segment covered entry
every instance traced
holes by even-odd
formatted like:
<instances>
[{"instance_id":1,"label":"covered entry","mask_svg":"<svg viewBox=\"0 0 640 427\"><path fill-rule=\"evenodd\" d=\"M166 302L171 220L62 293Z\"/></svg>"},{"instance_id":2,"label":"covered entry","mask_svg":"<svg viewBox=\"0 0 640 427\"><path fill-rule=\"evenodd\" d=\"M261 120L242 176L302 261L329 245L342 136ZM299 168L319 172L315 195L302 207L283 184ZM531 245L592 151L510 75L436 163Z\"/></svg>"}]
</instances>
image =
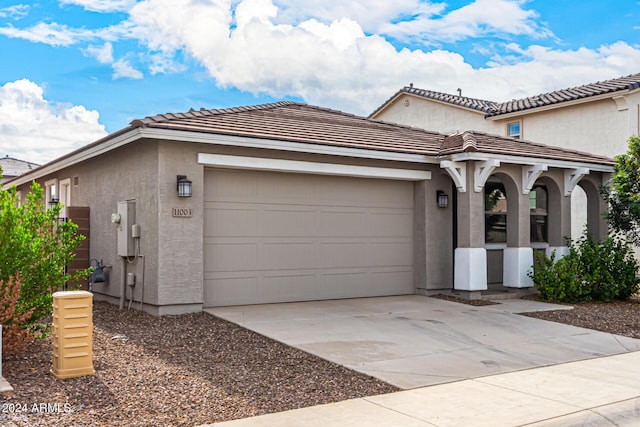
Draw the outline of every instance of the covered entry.
<instances>
[{"instance_id":1,"label":"covered entry","mask_svg":"<svg viewBox=\"0 0 640 427\"><path fill-rule=\"evenodd\" d=\"M409 294L413 293L413 246L414 184L410 181L234 169L206 168L204 179L204 307L359 297Z\"/></svg>"}]
</instances>

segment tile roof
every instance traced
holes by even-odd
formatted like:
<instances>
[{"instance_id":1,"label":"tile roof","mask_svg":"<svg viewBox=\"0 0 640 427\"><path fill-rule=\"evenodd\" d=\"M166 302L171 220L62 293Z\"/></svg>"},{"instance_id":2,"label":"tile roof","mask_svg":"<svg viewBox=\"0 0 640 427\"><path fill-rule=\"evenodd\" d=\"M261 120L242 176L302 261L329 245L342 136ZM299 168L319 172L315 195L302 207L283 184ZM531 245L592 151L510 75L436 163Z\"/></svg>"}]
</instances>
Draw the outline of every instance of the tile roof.
<instances>
[{"instance_id":1,"label":"tile roof","mask_svg":"<svg viewBox=\"0 0 640 427\"><path fill-rule=\"evenodd\" d=\"M615 163L613 159L489 134L466 132L462 134L451 136L421 129L375 120L324 108L289 101L254 106L206 110L191 110L185 113L168 113L131 121L131 127L138 127L206 133L302 143L425 155L435 157L472 151L487 153L542 158L611 165Z\"/></svg>"},{"instance_id":2,"label":"tile roof","mask_svg":"<svg viewBox=\"0 0 640 427\"><path fill-rule=\"evenodd\" d=\"M39 166L38 164L34 163L13 158L8 156L0 158L0 166L2 169L2 174L5 178L10 177L15 177L23 174L32 170Z\"/></svg>"},{"instance_id":3,"label":"tile roof","mask_svg":"<svg viewBox=\"0 0 640 427\"><path fill-rule=\"evenodd\" d=\"M415 88L411 85L401 89L373 112L369 117L373 116L399 95L405 93L468 108L482 112L488 117L511 113L583 99L594 96L617 92L634 90L640 88L640 73L631 75L551 92L520 99L515 99L502 103L471 98Z\"/></svg>"}]
</instances>

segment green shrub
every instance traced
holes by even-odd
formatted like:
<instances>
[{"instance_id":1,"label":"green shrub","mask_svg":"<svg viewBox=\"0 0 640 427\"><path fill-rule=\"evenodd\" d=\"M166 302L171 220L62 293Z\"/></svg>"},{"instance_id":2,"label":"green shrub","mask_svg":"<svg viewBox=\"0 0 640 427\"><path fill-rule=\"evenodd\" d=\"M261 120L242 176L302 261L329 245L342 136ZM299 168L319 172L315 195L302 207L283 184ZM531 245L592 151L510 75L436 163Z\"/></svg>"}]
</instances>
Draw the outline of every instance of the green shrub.
<instances>
[{"instance_id":1,"label":"green shrub","mask_svg":"<svg viewBox=\"0 0 640 427\"><path fill-rule=\"evenodd\" d=\"M625 240L617 236L609 237L599 244L585 231L582 237L575 242L569 241L569 254L556 261L554 252L550 258L542 254L538 255L533 269L529 274L544 300L560 302L573 302L593 300L598 301L626 300L636 293L640 286L640 282L637 276L639 267L630 244Z\"/></svg>"},{"instance_id":2,"label":"green shrub","mask_svg":"<svg viewBox=\"0 0 640 427\"><path fill-rule=\"evenodd\" d=\"M17 302L18 308L25 312L34 310L26 326L30 326L46 318L52 312L52 293L63 288L64 284L71 279L78 279L86 275L86 271L79 272L78 276L72 278L64 269L75 258L75 251L85 237L79 234L77 225L69 221L59 221L61 206L57 205L48 209L45 202L44 192L41 186L34 182L30 192L22 203L18 203L15 186L0 192L0 280L7 284L10 276L19 276L21 281L20 298Z\"/></svg>"}]
</instances>

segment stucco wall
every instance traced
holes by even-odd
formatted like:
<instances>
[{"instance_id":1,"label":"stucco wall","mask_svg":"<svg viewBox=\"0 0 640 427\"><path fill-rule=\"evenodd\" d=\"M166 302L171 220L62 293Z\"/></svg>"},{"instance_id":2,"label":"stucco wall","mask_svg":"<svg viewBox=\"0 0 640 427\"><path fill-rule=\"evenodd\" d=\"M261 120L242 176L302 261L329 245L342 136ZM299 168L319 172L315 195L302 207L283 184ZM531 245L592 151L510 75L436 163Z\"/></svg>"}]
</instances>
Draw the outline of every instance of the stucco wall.
<instances>
[{"instance_id":1,"label":"stucco wall","mask_svg":"<svg viewBox=\"0 0 640 427\"><path fill-rule=\"evenodd\" d=\"M503 124L490 121L484 119L484 113L464 109L435 101L409 95L402 95L377 115L376 119L425 129L446 134L450 134L457 131L473 130L496 134L504 135L506 131ZM408 100L408 105L404 102Z\"/></svg>"},{"instance_id":2,"label":"stucco wall","mask_svg":"<svg viewBox=\"0 0 640 427\"><path fill-rule=\"evenodd\" d=\"M142 291L142 263L140 258L132 258L125 264L117 254L116 227L111 221L111 214L117 211L118 202L132 199L136 200L136 223L140 225L141 232L140 245L140 253L145 255L146 265L144 271L144 302L155 306L159 303L156 289L158 265L157 249L158 235L157 204L158 196L156 143L151 141L139 141L78 164L53 173L37 180L42 185L50 179L71 179L71 206L90 206L90 257L103 261L105 265L111 265L108 284L94 284L93 291L97 298L116 298L120 296L121 274L123 268L135 274L138 282L134 289L134 301L139 301ZM25 195L30 185L26 184L19 188ZM127 299L131 295L127 288Z\"/></svg>"},{"instance_id":3,"label":"stucco wall","mask_svg":"<svg viewBox=\"0 0 640 427\"><path fill-rule=\"evenodd\" d=\"M612 157L627 150L627 139L637 130L637 95L629 96L629 102L636 102L625 110L619 110L615 101L611 99L607 99L560 108L522 116L522 131L523 139ZM495 123L502 123L502 127L506 126L506 122L516 120L512 118L508 120L499 120Z\"/></svg>"}]
</instances>

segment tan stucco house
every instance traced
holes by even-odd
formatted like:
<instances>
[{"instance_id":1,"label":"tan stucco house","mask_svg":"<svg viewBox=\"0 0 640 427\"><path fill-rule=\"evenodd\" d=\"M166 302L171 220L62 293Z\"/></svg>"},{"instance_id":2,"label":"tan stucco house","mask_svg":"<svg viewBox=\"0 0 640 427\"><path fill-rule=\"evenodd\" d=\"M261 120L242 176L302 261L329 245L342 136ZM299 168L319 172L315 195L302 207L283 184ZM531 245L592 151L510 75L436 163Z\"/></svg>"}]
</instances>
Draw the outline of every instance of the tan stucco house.
<instances>
[{"instance_id":1,"label":"tan stucco house","mask_svg":"<svg viewBox=\"0 0 640 427\"><path fill-rule=\"evenodd\" d=\"M505 102L496 102L416 88L412 85L402 88L373 112L370 118L419 127L447 134L469 129L583 151L611 157L626 151L628 137L640 133L640 73L623 77L560 90Z\"/></svg>"},{"instance_id":2,"label":"tan stucco house","mask_svg":"<svg viewBox=\"0 0 640 427\"><path fill-rule=\"evenodd\" d=\"M375 120L291 101L255 106L160 115L133 121L130 126L10 181L25 195L31 180L40 182L66 205L65 214L72 217L79 208L87 215L90 231L89 256L111 266L108 281L91 284L96 297L122 303L132 297L134 306L158 315L199 311L202 307L437 292L454 289L471 298L488 288L488 265L500 265L501 289L519 289L533 286L526 274L533 262L533 250L561 248L571 226L571 193L579 185L589 197L589 228L597 236L607 233L602 214L606 210L597 190L614 168L610 158L477 132L464 131L450 135ZM500 245L499 256L488 260L487 245Z\"/></svg>"}]
</instances>

